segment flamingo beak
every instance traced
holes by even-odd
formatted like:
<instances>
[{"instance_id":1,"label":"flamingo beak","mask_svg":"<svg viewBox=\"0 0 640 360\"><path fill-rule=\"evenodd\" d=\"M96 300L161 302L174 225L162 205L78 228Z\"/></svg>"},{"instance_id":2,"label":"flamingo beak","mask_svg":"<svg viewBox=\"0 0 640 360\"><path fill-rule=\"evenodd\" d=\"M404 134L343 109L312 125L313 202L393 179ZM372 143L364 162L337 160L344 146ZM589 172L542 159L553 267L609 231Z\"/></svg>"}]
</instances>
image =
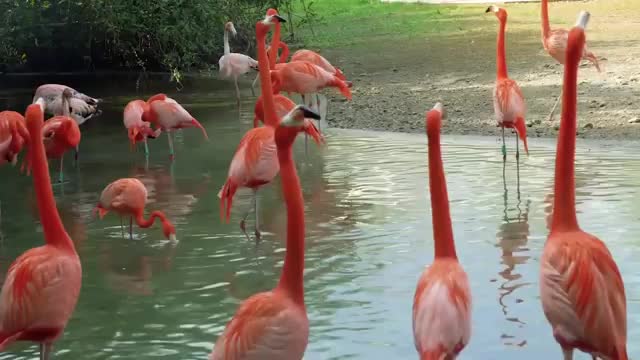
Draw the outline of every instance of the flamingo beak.
<instances>
[{"instance_id":1,"label":"flamingo beak","mask_svg":"<svg viewBox=\"0 0 640 360\"><path fill-rule=\"evenodd\" d=\"M208 136L206 131L204 127L195 119L195 118L191 120L191 124L195 127L201 129L206 140L208 140Z\"/></svg>"},{"instance_id":2,"label":"flamingo beak","mask_svg":"<svg viewBox=\"0 0 640 360\"><path fill-rule=\"evenodd\" d=\"M318 129L312 121L308 119L305 119L304 130L309 136L311 136L318 146L324 145L325 143L325 139L320 133Z\"/></svg>"},{"instance_id":3,"label":"flamingo beak","mask_svg":"<svg viewBox=\"0 0 640 360\"><path fill-rule=\"evenodd\" d=\"M174 233L173 233L169 235L169 240L172 242L177 242L176 234Z\"/></svg>"},{"instance_id":4,"label":"flamingo beak","mask_svg":"<svg viewBox=\"0 0 640 360\"><path fill-rule=\"evenodd\" d=\"M316 112L312 110L305 106L301 106L300 108L302 111L305 118L309 118L317 120L321 120L321 115Z\"/></svg>"},{"instance_id":5,"label":"flamingo beak","mask_svg":"<svg viewBox=\"0 0 640 360\"><path fill-rule=\"evenodd\" d=\"M278 19L278 21L282 23L286 23L287 22L286 19L285 19L279 15L273 15L273 18Z\"/></svg>"}]
</instances>

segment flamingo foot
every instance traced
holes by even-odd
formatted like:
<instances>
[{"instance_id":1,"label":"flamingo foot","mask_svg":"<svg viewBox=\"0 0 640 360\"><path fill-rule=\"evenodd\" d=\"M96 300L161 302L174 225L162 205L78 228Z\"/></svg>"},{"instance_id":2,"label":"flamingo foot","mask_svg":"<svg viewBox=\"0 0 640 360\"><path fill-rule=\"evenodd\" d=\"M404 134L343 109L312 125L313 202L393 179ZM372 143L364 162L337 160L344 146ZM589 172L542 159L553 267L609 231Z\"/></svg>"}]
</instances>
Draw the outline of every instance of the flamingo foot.
<instances>
[{"instance_id":1,"label":"flamingo foot","mask_svg":"<svg viewBox=\"0 0 640 360\"><path fill-rule=\"evenodd\" d=\"M254 231L255 239L256 239L256 243L260 242L261 238L261 234L260 230L256 228Z\"/></svg>"},{"instance_id":2,"label":"flamingo foot","mask_svg":"<svg viewBox=\"0 0 640 360\"><path fill-rule=\"evenodd\" d=\"M247 232L246 233L245 219L244 219L240 221L239 225L241 230L247 239L248 240L250 240L250 238Z\"/></svg>"}]
</instances>

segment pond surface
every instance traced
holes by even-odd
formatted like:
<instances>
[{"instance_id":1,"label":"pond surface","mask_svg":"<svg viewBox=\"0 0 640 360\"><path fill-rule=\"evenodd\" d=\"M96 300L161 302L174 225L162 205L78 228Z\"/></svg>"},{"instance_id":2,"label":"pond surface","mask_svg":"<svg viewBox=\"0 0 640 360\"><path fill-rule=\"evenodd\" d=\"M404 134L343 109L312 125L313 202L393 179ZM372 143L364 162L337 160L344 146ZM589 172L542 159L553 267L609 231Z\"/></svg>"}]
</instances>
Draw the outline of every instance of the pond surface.
<instances>
[{"instance_id":1,"label":"pond surface","mask_svg":"<svg viewBox=\"0 0 640 360\"><path fill-rule=\"evenodd\" d=\"M72 78L52 79L105 99L104 114L83 127L79 169L67 160L67 184L54 186L58 207L66 227L76 243L83 265L83 288L77 308L63 339L56 344L55 359L205 359L222 329L245 297L273 288L279 276L284 252L286 216L278 180L260 192L263 242L247 241L237 224L250 203L250 194L244 191L237 196L230 225L219 221L217 193L226 178L228 165L241 136L251 126L253 105L247 89L239 121L231 84L212 81L189 82L179 94L164 81L145 80L137 91L134 79L107 78L88 83ZM306 204L307 244L305 288L312 333L305 359L416 359L411 326L411 309L416 282L425 266L433 260L432 231L427 187L426 136L376 132L329 130L327 147L321 150L311 144L306 158L301 138L295 152ZM546 238L556 141L531 138L531 157L522 156L519 195L513 153L509 153L505 194L498 138L444 136L443 151L458 255L470 278L473 296L473 332L471 342L460 359L556 359L562 357L542 312L538 293L539 258ZM640 257L639 145L635 143L610 143L579 140L577 160L577 205L581 226L606 241L623 274L628 299L629 357L640 357L640 280L637 262ZM151 155L147 165L142 152L130 152L120 113L128 99L143 98L162 90L182 103L206 128L212 141L205 142L198 130L186 130L176 136L176 162L169 163L166 136L150 141ZM30 178L18 174L14 168L0 168L1 231L0 268L4 272L13 259L26 249L44 243ZM91 216L103 186L120 177L139 177L149 189L149 210L164 209L177 226L178 244L165 241L159 227L143 230L134 227L134 239L122 239L119 218L112 215L99 222ZM25 78L0 91L0 107L24 109L39 81ZM0 355L0 359L37 359L34 346L19 343ZM57 174L57 164L51 164L52 176Z\"/></svg>"}]
</instances>

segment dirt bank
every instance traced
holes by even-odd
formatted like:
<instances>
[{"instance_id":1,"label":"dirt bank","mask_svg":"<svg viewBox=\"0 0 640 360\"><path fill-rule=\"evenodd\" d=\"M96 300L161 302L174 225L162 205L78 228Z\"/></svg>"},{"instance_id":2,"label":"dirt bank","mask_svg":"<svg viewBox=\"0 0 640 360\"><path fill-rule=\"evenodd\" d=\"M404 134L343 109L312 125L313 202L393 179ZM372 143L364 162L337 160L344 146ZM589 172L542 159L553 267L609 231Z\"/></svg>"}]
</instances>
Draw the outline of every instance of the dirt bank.
<instances>
[{"instance_id":1,"label":"dirt bank","mask_svg":"<svg viewBox=\"0 0 640 360\"><path fill-rule=\"evenodd\" d=\"M393 41L377 41L336 49L322 49L323 54L344 71L354 82L353 101L347 102L332 93L328 119L333 127L413 132L424 131L424 112L439 100L445 104L448 117L444 129L445 133L497 135L492 103L492 89L495 76L495 39L498 23L493 16L482 17L479 10L478 18L465 23L462 19L459 33L435 35L428 38ZM583 64L579 73L579 136L591 138L640 138L640 38L632 34L640 34L640 24L635 17L600 11L593 16L587 36L589 47L602 61L604 70L599 74L593 66ZM555 136L559 123L559 108L553 121L546 120L561 87L563 69L542 50L536 15L530 19L510 19L507 37L507 59L510 77L517 81L522 88L528 107L527 117L529 137ZM477 22L478 31L469 31L468 26Z\"/></svg>"}]
</instances>

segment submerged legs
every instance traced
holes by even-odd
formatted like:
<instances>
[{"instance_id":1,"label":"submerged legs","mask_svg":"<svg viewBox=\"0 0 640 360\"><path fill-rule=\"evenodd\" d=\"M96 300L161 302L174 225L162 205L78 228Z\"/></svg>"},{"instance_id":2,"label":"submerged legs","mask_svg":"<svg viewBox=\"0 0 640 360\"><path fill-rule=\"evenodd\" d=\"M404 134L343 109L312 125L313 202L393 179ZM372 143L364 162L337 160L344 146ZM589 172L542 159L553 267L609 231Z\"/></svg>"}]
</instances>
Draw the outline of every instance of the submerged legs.
<instances>
[{"instance_id":1,"label":"submerged legs","mask_svg":"<svg viewBox=\"0 0 640 360\"><path fill-rule=\"evenodd\" d=\"M74 158L74 167L76 167L78 166L79 158L79 145L77 145L75 149Z\"/></svg>"},{"instance_id":2,"label":"submerged legs","mask_svg":"<svg viewBox=\"0 0 640 360\"><path fill-rule=\"evenodd\" d=\"M502 148L503 162L506 162L506 151L505 134L505 130L503 126L502 128Z\"/></svg>"},{"instance_id":3,"label":"submerged legs","mask_svg":"<svg viewBox=\"0 0 640 360\"><path fill-rule=\"evenodd\" d=\"M517 173L517 190L518 194L520 193L520 189L519 170L519 141L518 134L516 131L516 137L515 135L516 141L516 155Z\"/></svg>"},{"instance_id":4,"label":"submerged legs","mask_svg":"<svg viewBox=\"0 0 640 360\"><path fill-rule=\"evenodd\" d=\"M261 235L259 228L259 201L257 197L257 191L255 190L253 191L254 201L255 222L254 230L255 229L254 233L256 238L256 242L260 241Z\"/></svg>"},{"instance_id":5,"label":"submerged legs","mask_svg":"<svg viewBox=\"0 0 640 360\"><path fill-rule=\"evenodd\" d=\"M553 119L554 114L557 107L562 96L562 90L560 94L557 98L552 109L550 114L549 115L547 120L550 121L554 120Z\"/></svg>"},{"instance_id":6,"label":"submerged legs","mask_svg":"<svg viewBox=\"0 0 640 360\"><path fill-rule=\"evenodd\" d=\"M60 159L59 176L59 182L61 185L64 181L63 168L63 164L64 154Z\"/></svg>"},{"instance_id":7,"label":"submerged legs","mask_svg":"<svg viewBox=\"0 0 640 360\"><path fill-rule=\"evenodd\" d=\"M172 135L170 130L167 130L167 135L169 144L170 158L172 161L174 158L174 147L173 142Z\"/></svg>"},{"instance_id":8,"label":"submerged legs","mask_svg":"<svg viewBox=\"0 0 640 360\"><path fill-rule=\"evenodd\" d=\"M144 140L144 144L145 156L149 157L149 150L148 145L147 138L145 135Z\"/></svg>"},{"instance_id":9,"label":"submerged legs","mask_svg":"<svg viewBox=\"0 0 640 360\"><path fill-rule=\"evenodd\" d=\"M52 344L50 343L40 343L40 360L48 360L50 359L50 355L52 348Z\"/></svg>"},{"instance_id":10,"label":"submerged legs","mask_svg":"<svg viewBox=\"0 0 640 360\"><path fill-rule=\"evenodd\" d=\"M134 239L133 238L132 233L133 219L134 218L130 217L129 230L130 240Z\"/></svg>"}]
</instances>

